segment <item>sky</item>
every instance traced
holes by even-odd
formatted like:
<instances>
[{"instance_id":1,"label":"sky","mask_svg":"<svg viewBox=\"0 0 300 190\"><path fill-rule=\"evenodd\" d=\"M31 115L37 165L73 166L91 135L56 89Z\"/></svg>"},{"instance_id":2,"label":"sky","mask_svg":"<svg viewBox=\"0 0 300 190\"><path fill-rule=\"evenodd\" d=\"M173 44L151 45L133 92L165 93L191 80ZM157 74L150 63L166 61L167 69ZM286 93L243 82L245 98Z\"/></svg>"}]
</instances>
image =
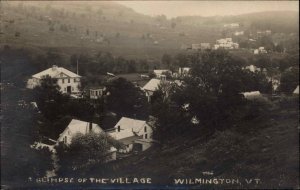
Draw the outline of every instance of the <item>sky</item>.
<instances>
[{"instance_id":1,"label":"sky","mask_svg":"<svg viewBox=\"0 0 300 190\"><path fill-rule=\"evenodd\" d=\"M152 16L164 14L169 18L172 18L178 16L192 16L196 15L201 16L214 16L235 15L254 12L269 11L283 11L288 10L295 11L299 11L299 1L116 1L119 3L135 10L135 11L143 14Z\"/></svg>"}]
</instances>

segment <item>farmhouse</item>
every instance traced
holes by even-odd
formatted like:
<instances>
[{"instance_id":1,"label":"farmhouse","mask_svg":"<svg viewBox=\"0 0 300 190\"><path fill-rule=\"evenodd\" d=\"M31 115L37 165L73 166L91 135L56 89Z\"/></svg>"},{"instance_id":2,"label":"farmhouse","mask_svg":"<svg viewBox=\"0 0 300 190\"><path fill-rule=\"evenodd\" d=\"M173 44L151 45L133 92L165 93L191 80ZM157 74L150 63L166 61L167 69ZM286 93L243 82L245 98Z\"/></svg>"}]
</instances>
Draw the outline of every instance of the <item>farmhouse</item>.
<instances>
[{"instance_id":1,"label":"farmhouse","mask_svg":"<svg viewBox=\"0 0 300 190\"><path fill-rule=\"evenodd\" d=\"M95 133L99 134L103 132L104 132L102 128L100 128L100 126L94 123L90 122L83 121L75 119L72 119L71 121L64 131L60 134L58 139L57 142L62 142L66 145L68 145L72 142L72 138L77 134L81 134L85 135L92 132ZM112 147L111 147L109 151L109 154L111 154L109 157L108 161L111 160L116 160L116 148Z\"/></svg>"},{"instance_id":2,"label":"farmhouse","mask_svg":"<svg viewBox=\"0 0 300 190\"><path fill-rule=\"evenodd\" d=\"M52 78L57 79L57 83L60 88L60 91L63 93L76 94L80 93L81 80L81 76L70 71L62 67L59 67L53 64L52 68L47 69L36 74L32 75L32 76L27 82L27 88L32 89L36 87L41 85L41 81L47 76Z\"/></svg>"},{"instance_id":3,"label":"farmhouse","mask_svg":"<svg viewBox=\"0 0 300 190\"><path fill-rule=\"evenodd\" d=\"M150 147L152 143L152 128L148 125L146 121L140 120L124 117L122 117L114 127L112 130L107 131L107 134L114 138L125 145L125 148L121 149L120 152L127 153L133 150L134 149L143 151Z\"/></svg>"},{"instance_id":4,"label":"farmhouse","mask_svg":"<svg viewBox=\"0 0 300 190\"><path fill-rule=\"evenodd\" d=\"M91 133L89 132L99 133L103 132L103 128L102 130L99 125L96 124L91 122L87 122L75 119L72 119L68 126L66 128L60 135L58 139L58 142L62 142L67 145L68 145L71 143L72 137L78 133L85 135L86 134Z\"/></svg>"}]
</instances>

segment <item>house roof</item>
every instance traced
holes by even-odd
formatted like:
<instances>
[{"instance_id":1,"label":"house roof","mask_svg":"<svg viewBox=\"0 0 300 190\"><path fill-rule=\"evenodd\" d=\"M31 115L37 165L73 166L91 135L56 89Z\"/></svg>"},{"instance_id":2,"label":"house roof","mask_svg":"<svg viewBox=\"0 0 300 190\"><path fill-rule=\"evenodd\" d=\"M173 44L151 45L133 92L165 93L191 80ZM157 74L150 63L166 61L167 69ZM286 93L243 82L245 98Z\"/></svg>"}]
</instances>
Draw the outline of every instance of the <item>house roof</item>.
<instances>
[{"instance_id":1,"label":"house roof","mask_svg":"<svg viewBox=\"0 0 300 190\"><path fill-rule=\"evenodd\" d=\"M299 94L299 85L298 85L293 92L293 94Z\"/></svg>"},{"instance_id":2,"label":"house roof","mask_svg":"<svg viewBox=\"0 0 300 190\"><path fill-rule=\"evenodd\" d=\"M250 92L244 92L240 93L243 94L246 99L254 99L262 96L260 92L261 91L252 91Z\"/></svg>"},{"instance_id":3,"label":"house roof","mask_svg":"<svg viewBox=\"0 0 300 190\"><path fill-rule=\"evenodd\" d=\"M67 125L66 131L67 129L69 130L71 134L81 133L82 134L87 134L89 132L89 128L90 122L83 121L75 119L72 119L68 126ZM99 133L103 131L103 129L98 125L94 123L92 123L92 131L96 133Z\"/></svg>"},{"instance_id":4,"label":"house roof","mask_svg":"<svg viewBox=\"0 0 300 190\"><path fill-rule=\"evenodd\" d=\"M108 132L109 135L118 140L130 137L137 136L137 133L139 133L139 131L143 129L143 128L146 124L146 121L133 119L125 117L122 117L119 121L114 127L115 130L111 131ZM117 131L118 127L119 125L120 127L120 131Z\"/></svg>"},{"instance_id":5,"label":"house roof","mask_svg":"<svg viewBox=\"0 0 300 190\"><path fill-rule=\"evenodd\" d=\"M61 78L60 74L62 74L67 75L67 76L72 78L81 77L81 76L74 73L62 67L58 67L54 65L51 68L47 69L36 74L32 75L32 77L40 79L43 77L48 75L49 76L52 78Z\"/></svg>"},{"instance_id":6,"label":"house roof","mask_svg":"<svg viewBox=\"0 0 300 190\"><path fill-rule=\"evenodd\" d=\"M141 89L151 91L156 91L158 88L161 82L161 80L157 79L152 79Z\"/></svg>"},{"instance_id":7,"label":"house roof","mask_svg":"<svg viewBox=\"0 0 300 190\"><path fill-rule=\"evenodd\" d=\"M119 125L120 127L120 129L123 130L130 129L134 131L134 132L138 132L146 123L146 121L140 120L124 117L122 117L119 121L119 122L113 127L117 129Z\"/></svg>"}]
</instances>

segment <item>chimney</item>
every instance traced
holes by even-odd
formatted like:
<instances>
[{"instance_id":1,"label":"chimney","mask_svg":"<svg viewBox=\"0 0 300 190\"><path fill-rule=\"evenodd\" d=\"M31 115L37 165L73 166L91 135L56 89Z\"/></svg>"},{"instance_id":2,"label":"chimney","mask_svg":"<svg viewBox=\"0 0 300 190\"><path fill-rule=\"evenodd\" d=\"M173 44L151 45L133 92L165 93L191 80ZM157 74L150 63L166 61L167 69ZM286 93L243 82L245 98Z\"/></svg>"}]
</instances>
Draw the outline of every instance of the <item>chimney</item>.
<instances>
[{"instance_id":1,"label":"chimney","mask_svg":"<svg viewBox=\"0 0 300 190\"><path fill-rule=\"evenodd\" d=\"M92 122L89 122L89 132L93 131L92 130Z\"/></svg>"}]
</instances>

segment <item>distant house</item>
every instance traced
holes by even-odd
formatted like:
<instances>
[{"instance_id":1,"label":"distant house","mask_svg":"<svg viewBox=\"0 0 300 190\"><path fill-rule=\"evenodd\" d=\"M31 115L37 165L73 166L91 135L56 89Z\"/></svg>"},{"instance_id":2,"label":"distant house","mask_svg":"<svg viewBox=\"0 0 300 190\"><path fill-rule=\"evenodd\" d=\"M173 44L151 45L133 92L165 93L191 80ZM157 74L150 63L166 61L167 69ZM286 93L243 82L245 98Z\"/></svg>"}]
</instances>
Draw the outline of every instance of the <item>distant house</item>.
<instances>
[{"instance_id":1,"label":"distant house","mask_svg":"<svg viewBox=\"0 0 300 190\"><path fill-rule=\"evenodd\" d=\"M252 72L257 72L262 70L254 65L249 65L250 66L246 66L244 69L248 70Z\"/></svg>"},{"instance_id":2,"label":"distant house","mask_svg":"<svg viewBox=\"0 0 300 190\"><path fill-rule=\"evenodd\" d=\"M233 34L236 36L239 36L244 35L244 31L237 31Z\"/></svg>"},{"instance_id":3,"label":"distant house","mask_svg":"<svg viewBox=\"0 0 300 190\"><path fill-rule=\"evenodd\" d=\"M264 47L259 47L259 48L254 50L254 54L256 55L259 54L263 54L267 53L267 49L266 51Z\"/></svg>"},{"instance_id":4,"label":"distant house","mask_svg":"<svg viewBox=\"0 0 300 190\"><path fill-rule=\"evenodd\" d=\"M222 39L216 40L216 44L214 45L214 49L220 49L218 48L227 49L237 49L239 48L239 44L238 43L234 43L232 40L232 38L226 38Z\"/></svg>"},{"instance_id":5,"label":"distant house","mask_svg":"<svg viewBox=\"0 0 300 190\"><path fill-rule=\"evenodd\" d=\"M201 50L211 49L211 47L210 43L200 43L200 46Z\"/></svg>"},{"instance_id":6,"label":"distant house","mask_svg":"<svg viewBox=\"0 0 300 190\"><path fill-rule=\"evenodd\" d=\"M224 24L224 27L233 28L238 28L240 26L239 23L231 23L229 24Z\"/></svg>"},{"instance_id":7,"label":"distant house","mask_svg":"<svg viewBox=\"0 0 300 190\"><path fill-rule=\"evenodd\" d=\"M45 76L46 78L47 76L52 78L57 79L57 83L60 88L60 91L63 93L75 94L80 93L81 80L81 76L70 71L62 67L59 67L53 64L52 68L47 69L43 71L33 75L32 76L27 82L27 88L32 89L36 87L41 85L41 82Z\"/></svg>"},{"instance_id":8,"label":"distant house","mask_svg":"<svg viewBox=\"0 0 300 190\"><path fill-rule=\"evenodd\" d=\"M241 93L244 97L245 98L249 100L258 99L262 97L261 93L259 92L261 91L252 91L250 92L245 92Z\"/></svg>"},{"instance_id":9,"label":"distant house","mask_svg":"<svg viewBox=\"0 0 300 190\"><path fill-rule=\"evenodd\" d=\"M106 90L106 87L102 86L103 87L91 87L89 90L89 98L92 99L97 99L101 98L104 94Z\"/></svg>"},{"instance_id":10,"label":"distant house","mask_svg":"<svg viewBox=\"0 0 300 190\"><path fill-rule=\"evenodd\" d=\"M113 129L108 131L107 134L125 145L125 148L121 149L120 152L127 153L133 150L133 149L137 149L142 151L145 150L151 146L152 142L152 135L153 131L151 127L148 125L146 121L140 120L124 117L122 117L114 127Z\"/></svg>"},{"instance_id":11,"label":"distant house","mask_svg":"<svg viewBox=\"0 0 300 190\"><path fill-rule=\"evenodd\" d=\"M293 94L298 95L299 95L299 85L298 85L293 92Z\"/></svg>"},{"instance_id":12,"label":"distant house","mask_svg":"<svg viewBox=\"0 0 300 190\"><path fill-rule=\"evenodd\" d=\"M192 44L191 46L192 50L200 50L201 48L201 44Z\"/></svg>"},{"instance_id":13,"label":"distant house","mask_svg":"<svg viewBox=\"0 0 300 190\"><path fill-rule=\"evenodd\" d=\"M89 132L99 133L103 132L103 130L100 126L96 124L91 122L87 122L75 119L72 119L68 126L66 128L60 135L58 139L58 142L62 142L67 145L69 145L71 142L73 137L78 133L85 135L86 134L91 133Z\"/></svg>"},{"instance_id":14,"label":"distant house","mask_svg":"<svg viewBox=\"0 0 300 190\"><path fill-rule=\"evenodd\" d=\"M165 97L168 97L168 93L171 86L169 81L165 80L156 79L152 79L142 87L142 89L145 93L145 94L147 98L149 103L151 101L151 97L152 97L155 91L157 91L160 86L164 94L165 92Z\"/></svg>"},{"instance_id":15,"label":"distant house","mask_svg":"<svg viewBox=\"0 0 300 190\"><path fill-rule=\"evenodd\" d=\"M165 74L169 73L170 74L171 74L173 73L169 70L165 69L161 69L159 70L155 70L153 71L156 77L159 78L167 76Z\"/></svg>"},{"instance_id":16,"label":"distant house","mask_svg":"<svg viewBox=\"0 0 300 190\"><path fill-rule=\"evenodd\" d=\"M60 134L58 139L57 142L61 142L65 144L66 145L70 145L72 141L72 138L77 134L81 134L85 135L92 132L99 134L105 131L98 125L94 123L90 122L83 121L75 119L72 119L71 121L64 131ZM108 160L116 160L116 153L117 149L113 147L111 147L109 151L109 154L111 154Z\"/></svg>"},{"instance_id":17,"label":"distant house","mask_svg":"<svg viewBox=\"0 0 300 190\"><path fill-rule=\"evenodd\" d=\"M151 101L151 97L156 90L158 90L159 86L161 82L161 80L157 79L152 79L141 89L145 91L146 96L148 100L149 103Z\"/></svg>"},{"instance_id":18,"label":"distant house","mask_svg":"<svg viewBox=\"0 0 300 190\"><path fill-rule=\"evenodd\" d=\"M180 67L178 71L179 76L187 76L189 73L191 68L189 67Z\"/></svg>"},{"instance_id":19,"label":"distant house","mask_svg":"<svg viewBox=\"0 0 300 190\"><path fill-rule=\"evenodd\" d=\"M268 36L272 34L272 31L270 30L266 30L262 31L257 31L257 37L259 37Z\"/></svg>"}]
</instances>

